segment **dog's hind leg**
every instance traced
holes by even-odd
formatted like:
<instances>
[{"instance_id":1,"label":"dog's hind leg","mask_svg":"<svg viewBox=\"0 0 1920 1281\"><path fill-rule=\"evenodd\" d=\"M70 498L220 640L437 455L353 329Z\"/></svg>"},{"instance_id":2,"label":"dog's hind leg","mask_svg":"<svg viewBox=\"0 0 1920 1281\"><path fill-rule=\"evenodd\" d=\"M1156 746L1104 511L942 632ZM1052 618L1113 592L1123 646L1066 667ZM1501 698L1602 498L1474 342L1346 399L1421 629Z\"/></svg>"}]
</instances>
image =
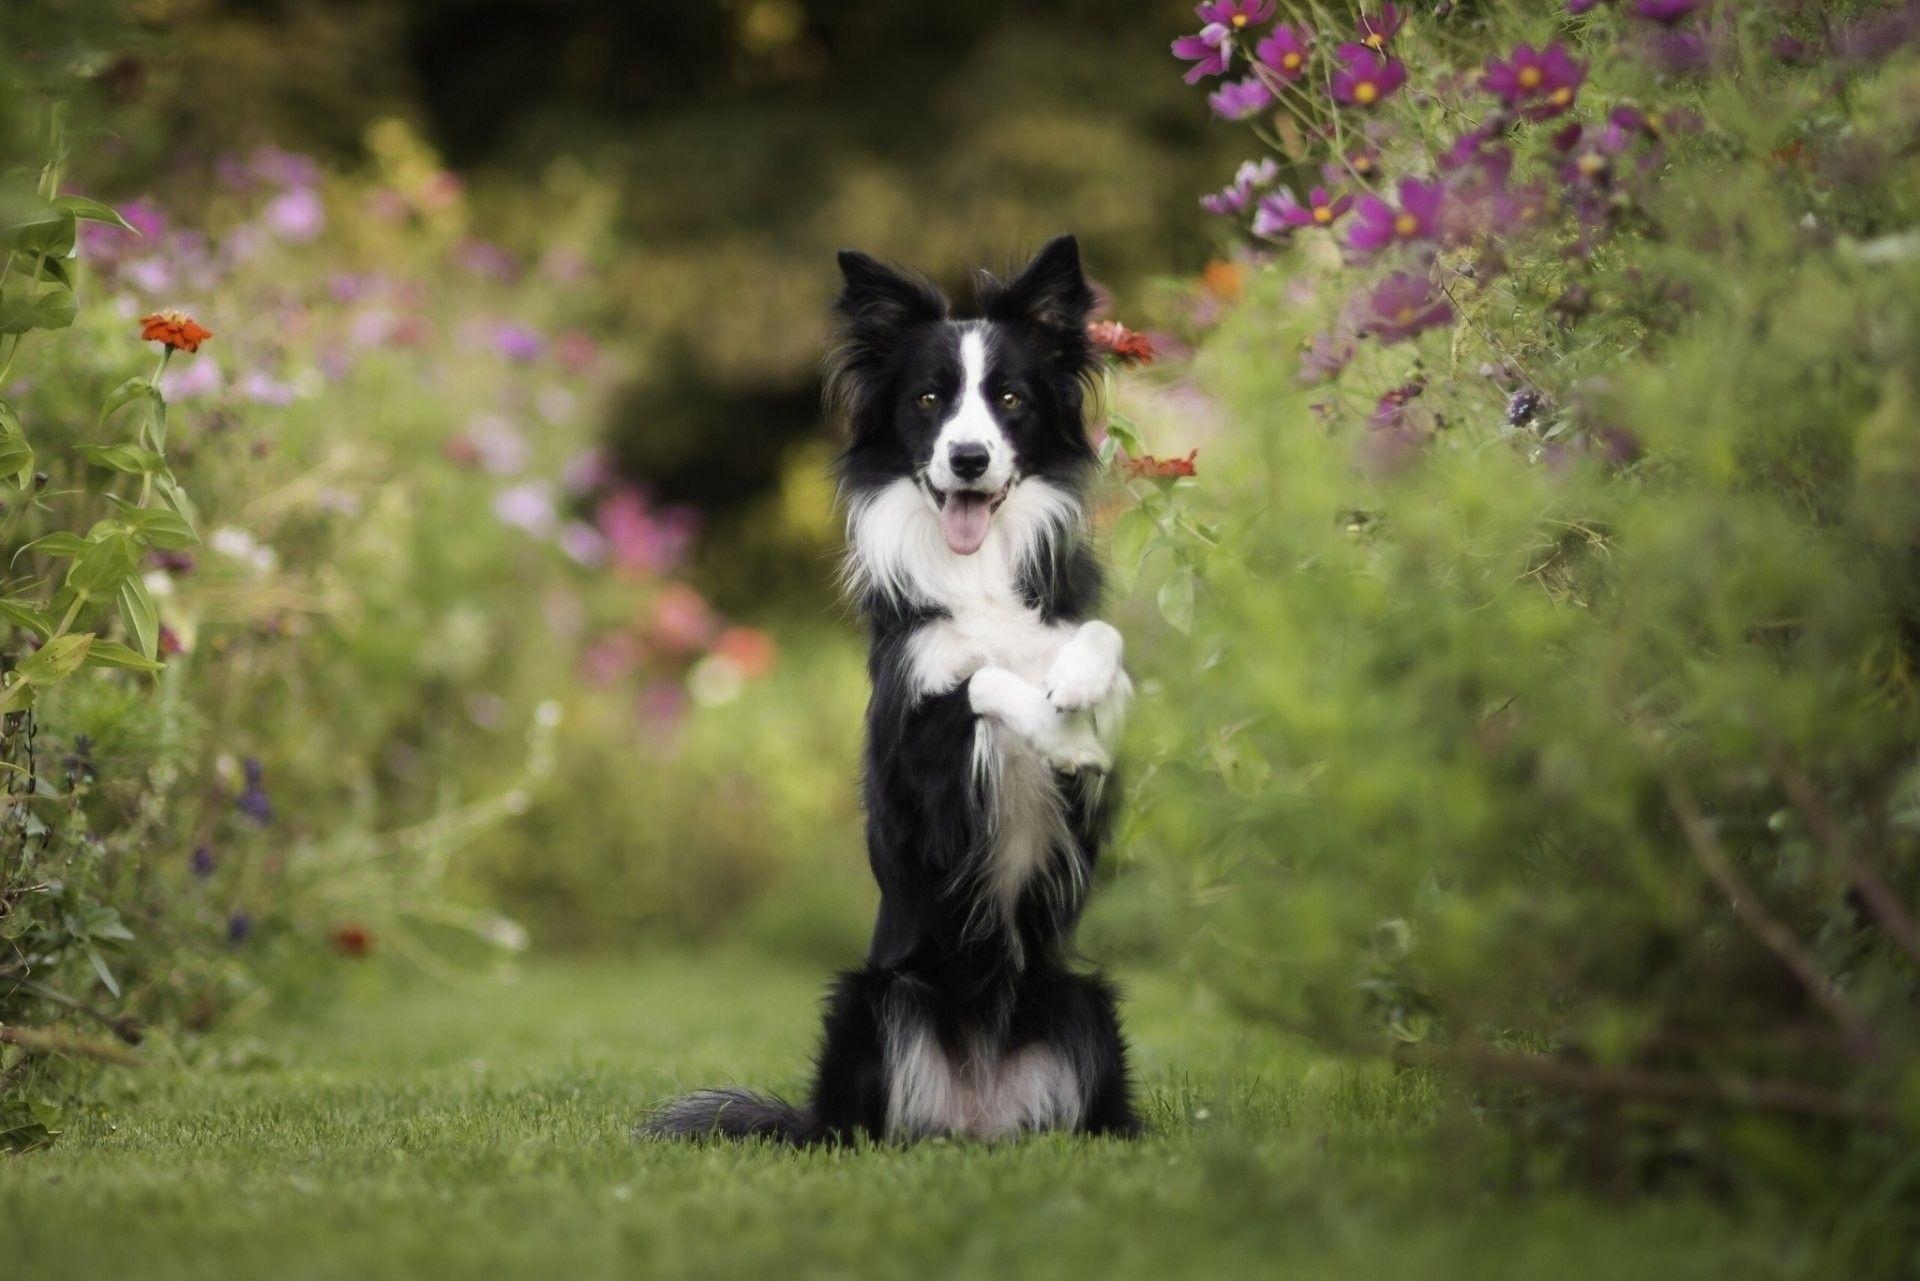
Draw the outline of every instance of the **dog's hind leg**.
<instances>
[{"instance_id":1,"label":"dog's hind leg","mask_svg":"<svg viewBox=\"0 0 1920 1281\"><path fill-rule=\"evenodd\" d=\"M1051 972L1036 972L1022 997L1016 1019L1016 1035L1030 1044L1044 1046L1070 1067L1078 1094L1075 1129L1091 1134L1134 1137L1142 1128L1133 1107L1126 1046L1119 1025L1116 990L1103 976L1056 969Z\"/></svg>"},{"instance_id":2,"label":"dog's hind leg","mask_svg":"<svg viewBox=\"0 0 1920 1281\"><path fill-rule=\"evenodd\" d=\"M845 1143L863 1135L875 1139L886 1135L888 1094L882 1020L883 1004L891 978L879 970L864 968L844 972L829 993L812 1095L812 1117L823 1139Z\"/></svg>"}]
</instances>

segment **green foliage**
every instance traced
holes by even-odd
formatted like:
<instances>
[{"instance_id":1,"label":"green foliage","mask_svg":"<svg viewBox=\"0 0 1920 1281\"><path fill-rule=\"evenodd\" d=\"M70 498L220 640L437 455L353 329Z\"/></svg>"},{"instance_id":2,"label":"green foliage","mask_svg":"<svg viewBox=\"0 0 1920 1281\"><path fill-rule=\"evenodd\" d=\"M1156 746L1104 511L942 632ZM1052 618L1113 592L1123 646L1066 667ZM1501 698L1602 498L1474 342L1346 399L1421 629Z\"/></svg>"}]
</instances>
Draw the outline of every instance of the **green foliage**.
<instances>
[{"instance_id":1,"label":"green foliage","mask_svg":"<svg viewBox=\"0 0 1920 1281\"><path fill-rule=\"evenodd\" d=\"M1198 377L1222 398L1222 431L1200 442L1201 479L1147 495L1142 509L1164 530L1164 506L1218 528L1218 539L1188 538L1177 562L1121 525L1122 556L1146 551L1140 597L1198 567L1190 640L1162 632L1141 739L1153 746L1132 852L1201 915L1207 972L1240 1007L1349 1053L1441 1065L1484 1106L1536 1140L1528 1160L1644 1187L1693 1171L1758 1198L1785 1195L1844 1225L1859 1269L1888 1276L1912 1264L1913 1129L1920 1124L1920 941L1911 924L1920 893L1919 490L1912 485L1920 343L1920 189L1906 155L1920 133L1920 75L1910 57L1869 75L1855 65L1661 82L1605 51L1618 29L1602 23L1575 50L1596 63L1589 99L1658 91L1701 113L1700 135L1672 142L1629 221L1584 262L1536 239L1503 244L1507 269L1457 289L1466 326L1394 348L1368 344L1332 388L1304 387L1294 352L1337 317L1350 276L1333 259L1298 250L1253 279L1246 303L1201 350ZM1404 34L1395 50L1428 78L1451 66L1442 24ZM1488 42L1534 31L1516 12L1494 11ZM1385 156L1389 172L1421 163L1418 138ZM1184 583L1161 612L1187 626ZM1581 308L1549 310L1578 286Z\"/></svg>"}]
</instances>

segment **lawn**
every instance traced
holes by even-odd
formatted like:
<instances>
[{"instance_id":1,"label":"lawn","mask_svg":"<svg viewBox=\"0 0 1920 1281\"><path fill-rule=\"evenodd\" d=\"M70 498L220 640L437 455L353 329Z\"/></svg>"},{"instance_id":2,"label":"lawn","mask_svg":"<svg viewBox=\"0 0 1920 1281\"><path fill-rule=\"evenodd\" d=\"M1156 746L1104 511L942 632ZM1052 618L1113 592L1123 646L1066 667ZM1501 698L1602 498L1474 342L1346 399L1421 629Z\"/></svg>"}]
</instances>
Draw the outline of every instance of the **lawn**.
<instances>
[{"instance_id":1,"label":"lawn","mask_svg":"<svg viewBox=\"0 0 1920 1281\"><path fill-rule=\"evenodd\" d=\"M1161 975L1129 975L1129 1016L1152 1134L1134 1144L1051 1138L992 1148L950 1144L828 1152L636 1143L630 1127L645 1103L677 1087L731 1080L791 1088L800 1078L820 975L790 961L730 952L719 957L534 963L515 981L456 988L365 972L357 989L316 1019L257 1029L217 1069L151 1068L51 1150L0 1162L0 1275L20 1279L458 1276L513 1277L1136 1277L1593 1278L1821 1276L1812 1243L1685 1198L1615 1205L1564 1193L1518 1196L1472 1174L1479 1126L1417 1078L1337 1064L1236 1020L1191 986Z\"/></svg>"}]
</instances>

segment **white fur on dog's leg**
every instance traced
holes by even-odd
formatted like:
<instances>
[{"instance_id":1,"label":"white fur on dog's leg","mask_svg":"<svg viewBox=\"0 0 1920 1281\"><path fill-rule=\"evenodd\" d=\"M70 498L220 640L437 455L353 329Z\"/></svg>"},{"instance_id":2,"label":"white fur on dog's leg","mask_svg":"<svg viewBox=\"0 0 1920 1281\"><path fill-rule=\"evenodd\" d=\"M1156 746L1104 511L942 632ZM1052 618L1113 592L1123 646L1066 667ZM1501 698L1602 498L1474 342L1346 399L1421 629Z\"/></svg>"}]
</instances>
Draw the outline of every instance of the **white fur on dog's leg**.
<instances>
[{"instance_id":1,"label":"white fur on dog's leg","mask_svg":"<svg viewBox=\"0 0 1920 1281\"><path fill-rule=\"evenodd\" d=\"M1082 771L1107 772L1111 767L1111 756L1089 713L1064 714L1053 706L1039 687L1002 668L988 667L979 670L969 679L969 703L976 714L993 719L1033 747L1052 768L1073 774Z\"/></svg>"},{"instance_id":2,"label":"white fur on dog's leg","mask_svg":"<svg viewBox=\"0 0 1920 1281\"><path fill-rule=\"evenodd\" d=\"M1096 620L1083 624L1057 654L1047 675L1046 694L1053 706L1063 712L1076 712L1088 710L1108 701L1122 675L1123 640L1119 632L1109 624Z\"/></svg>"}]
</instances>

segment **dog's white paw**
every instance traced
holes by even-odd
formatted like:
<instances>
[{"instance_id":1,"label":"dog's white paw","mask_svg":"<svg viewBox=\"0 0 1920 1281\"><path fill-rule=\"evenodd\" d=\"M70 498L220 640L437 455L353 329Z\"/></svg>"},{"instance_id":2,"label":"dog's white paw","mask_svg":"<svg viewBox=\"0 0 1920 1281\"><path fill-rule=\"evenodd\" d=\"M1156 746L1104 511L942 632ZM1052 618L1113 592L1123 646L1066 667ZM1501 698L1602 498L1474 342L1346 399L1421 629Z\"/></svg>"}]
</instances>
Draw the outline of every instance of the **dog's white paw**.
<instances>
[{"instance_id":1,"label":"dog's white paw","mask_svg":"<svg viewBox=\"0 0 1920 1281\"><path fill-rule=\"evenodd\" d=\"M1107 623L1095 621L1084 624L1062 648L1051 665L1046 681L1046 694L1051 705L1062 712L1077 712L1091 709L1104 701L1112 694L1121 672L1122 643L1119 633Z\"/></svg>"},{"instance_id":2,"label":"dog's white paw","mask_svg":"<svg viewBox=\"0 0 1920 1281\"><path fill-rule=\"evenodd\" d=\"M1085 714L1058 714L1050 732L1037 745L1046 761L1053 769L1069 774L1110 772L1112 765L1112 756L1095 731L1091 717Z\"/></svg>"}]
</instances>

